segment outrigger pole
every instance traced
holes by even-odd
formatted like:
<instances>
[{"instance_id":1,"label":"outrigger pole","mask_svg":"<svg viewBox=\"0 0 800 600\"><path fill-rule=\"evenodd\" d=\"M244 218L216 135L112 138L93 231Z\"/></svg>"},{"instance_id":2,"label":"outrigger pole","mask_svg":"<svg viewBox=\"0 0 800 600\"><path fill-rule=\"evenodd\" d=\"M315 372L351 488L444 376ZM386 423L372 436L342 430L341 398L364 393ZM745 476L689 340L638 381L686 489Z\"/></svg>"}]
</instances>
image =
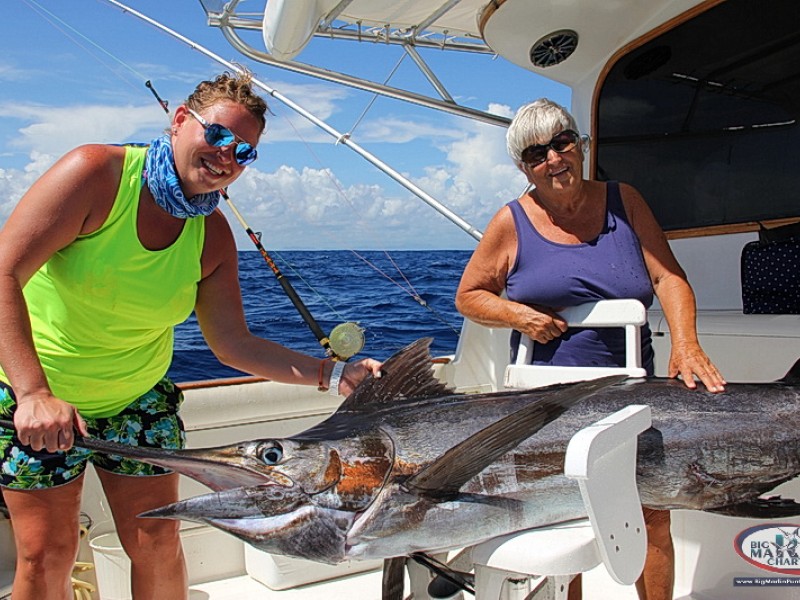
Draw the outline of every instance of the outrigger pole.
<instances>
[{"instance_id":1,"label":"outrigger pole","mask_svg":"<svg viewBox=\"0 0 800 600\"><path fill-rule=\"evenodd\" d=\"M289 281L278 268L260 241L260 234L254 232L247 223L230 198L226 189L220 189L219 193L226 201L232 211L272 271L287 296L324 349L335 360L347 360L362 350L364 345L363 329L355 323L349 322L337 325L328 336L316 321ZM144 84L152 93L166 114L169 115L168 101L162 99L149 80Z\"/></svg>"},{"instance_id":2,"label":"outrigger pole","mask_svg":"<svg viewBox=\"0 0 800 600\"><path fill-rule=\"evenodd\" d=\"M273 97L329 134L335 139L337 144L345 145L382 171L464 231L476 240L481 240L482 232L470 224L390 166L350 139L349 134L341 133L276 90L254 77L251 82ZM223 65L231 71L242 72L241 68L204 47L155 20L135 10L116 0L104 0L107 2L158 28L194 49Z\"/></svg>"}]
</instances>

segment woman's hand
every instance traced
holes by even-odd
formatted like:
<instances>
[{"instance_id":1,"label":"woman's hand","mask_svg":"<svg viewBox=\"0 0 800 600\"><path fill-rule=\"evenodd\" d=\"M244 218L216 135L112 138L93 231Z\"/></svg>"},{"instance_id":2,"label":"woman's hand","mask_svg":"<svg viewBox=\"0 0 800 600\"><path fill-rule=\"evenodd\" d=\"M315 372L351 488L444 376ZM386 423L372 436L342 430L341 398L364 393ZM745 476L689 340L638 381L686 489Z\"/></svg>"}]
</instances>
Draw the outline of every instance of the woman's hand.
<instances>
[{"instance_id":1,"label":"woman's hand","mask_svg":"<svg viewBox=\"0 0 800 600\"><path fill-rule=\"evenodd\" d=\"M360 382L371 374L376 378L381 377L381 371L382 363L372 358L366 358L355 362L346 364L338 387L338 393L342 395L346 396L353 392Z\"/></svg>"},{"instance_id":2,"label":"woman's hand","mask_svg":"<svg viewBox=\"0 0 800 600\"><path fill-rule=\"evenodd\" d=\"M561 336L568 328L567 322L560 315L548 308L542 306L517 304L516 315L511 326L529 337L535 342L545 344Z\"/></svg>"},{"instance_id":3,"label":"woman's hand","mask_svg":"<svg viewBox=\"0 0 800 600\"><path fill-rule=\"evenodd\" d=\"M710 392L723 392L726 382L714 364L701 348L699 343L681 342L672 343L668 372L669 377L680 377L688 388L692 389L696 388L695 375Z\"/></svg>"},{"instance_id":4,"label":"woman's hand","mask_svg":"<svg viewBox=\"0 0 800 600\"><path fill-rule=\"evenodd\" d=\"M33 450L38 451L45 449L49 452L71 449L75 439L74 432L76 428L82 436L89 436L85 422L74 406L50 394L31 395L19 398L14 416L14 422L17 436L22 444L30 446Z\"/></svg>"}]
</instances>

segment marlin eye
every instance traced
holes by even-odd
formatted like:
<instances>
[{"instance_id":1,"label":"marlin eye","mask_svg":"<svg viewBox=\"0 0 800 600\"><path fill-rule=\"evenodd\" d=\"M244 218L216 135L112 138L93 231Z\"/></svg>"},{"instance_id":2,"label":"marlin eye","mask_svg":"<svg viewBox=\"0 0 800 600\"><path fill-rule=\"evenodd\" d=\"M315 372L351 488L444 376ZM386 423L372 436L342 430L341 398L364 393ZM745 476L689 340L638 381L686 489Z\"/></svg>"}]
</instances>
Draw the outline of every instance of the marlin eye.
<instances>
[{"instance_id":1,"label":"marlin eye","mask_svg":"<svg viewBox=\"0 0 800 600\"><path fill-rule=\"evenodd\" d=\"M283 448L277 443L273 442L264 446L261 451L261 457L265 464L270 465L276 465L283 459Z\"/></svg>"}]
</instances>

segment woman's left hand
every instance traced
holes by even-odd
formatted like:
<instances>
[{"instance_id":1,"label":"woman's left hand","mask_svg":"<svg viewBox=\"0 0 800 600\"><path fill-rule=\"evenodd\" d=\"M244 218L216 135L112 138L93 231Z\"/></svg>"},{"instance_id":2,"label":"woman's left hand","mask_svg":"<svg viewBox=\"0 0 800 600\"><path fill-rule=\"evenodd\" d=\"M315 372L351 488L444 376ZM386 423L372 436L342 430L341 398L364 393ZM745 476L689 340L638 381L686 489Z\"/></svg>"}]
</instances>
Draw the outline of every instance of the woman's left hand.
<instances>
[{"instance_id":1,"label":"woman's left hand","mask_svg":"<svg viewBox=\"0 0 800 600\"><path fill-rule=\"evenodd\" d=\"M675 377L680 376L687 387L692 389L696 388L695 375L710 392L723 392L726 382L717 368L697 343L676 343L672 345L669 363L668 377Z\"/></svg>"},{"instance_id":2,"label":"woman's left hand","mask_svg":"<svg viewBox=\"0 0 800 600\"><path fill-rule=\"evenodd\" d=\"M366 358L353 363L347 363L342 373L338 391L340 395L346 396L353 392L361 381L371 374L376 378L381 377L381 371L382 363L374 359Z\"/></svg>"}]
</instances>

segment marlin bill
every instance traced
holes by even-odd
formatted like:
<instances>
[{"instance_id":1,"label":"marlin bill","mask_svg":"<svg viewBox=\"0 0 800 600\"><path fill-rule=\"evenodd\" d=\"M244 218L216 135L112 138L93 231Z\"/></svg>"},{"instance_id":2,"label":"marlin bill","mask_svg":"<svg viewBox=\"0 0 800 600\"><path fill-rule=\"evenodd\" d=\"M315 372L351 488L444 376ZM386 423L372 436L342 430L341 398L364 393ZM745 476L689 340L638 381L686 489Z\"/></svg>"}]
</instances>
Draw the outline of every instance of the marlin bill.
<instances>
[{"instance_id":1,"label":"marlin bill","mask_svg":"<svg viewBox=\"0 0 800 600\"><path fill-rule=\"evenodd\" d=\"M176 451L133 448L93 439L77 442L93 449L138 459L177 470L215 490L148 512L141 516L191 520L211 524L265 551L329 563L352 559L386 558L468 546L496 536L585 516L578 485L562 474L567 443L578 430L630 404L649 404L654 422L638 439L637 478L642 504L653 509L694 509L755 518L784 517L800 514L800 503L762 496L800 473L800 362L782 380L767 384L731 384L720 394L688 389L679 380L654 378L629 380L619 376L529 390L466 395L453 392L434 377L429 351L430 339L420 339L385 361L382 378L367 378L324 422L289 438L252 440L225 447Z\"/></svg>"}]
</instances>

